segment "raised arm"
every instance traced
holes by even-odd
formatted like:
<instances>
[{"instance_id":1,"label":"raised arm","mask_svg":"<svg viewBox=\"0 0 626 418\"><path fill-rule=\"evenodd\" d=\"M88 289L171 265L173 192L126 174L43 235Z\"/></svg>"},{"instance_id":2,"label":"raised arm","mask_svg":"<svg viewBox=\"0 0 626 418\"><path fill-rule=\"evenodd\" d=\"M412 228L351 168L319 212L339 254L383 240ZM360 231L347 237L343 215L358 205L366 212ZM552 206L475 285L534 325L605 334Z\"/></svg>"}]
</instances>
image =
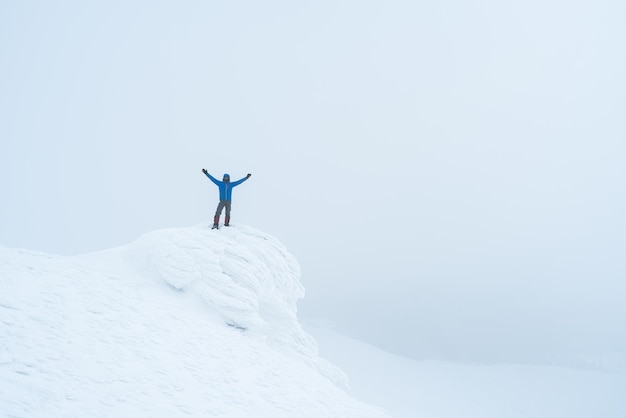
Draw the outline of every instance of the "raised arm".
<instances>
[{"instance_id":1,"label":"raised arm","mask_svg":"<svg viewBox=\"0 0 626 418\"><path fill-rule=\"evenodd\" d=\"M251 174L247 174L247 176L241 179L231 183L231 186L234 187L240 184L246 180L251 177Z\"/></svg>"},{"instance_id":2,"label":"raised arm","mask_svg":"<svg viewBox=\"0 0 626 418\"><path fill-rule=\"evenodd\" d=\"M206 169L203 168L202 171L211 181L217 185L219 185L220 182L208 173Z\"/></svg>"}]
</instances>

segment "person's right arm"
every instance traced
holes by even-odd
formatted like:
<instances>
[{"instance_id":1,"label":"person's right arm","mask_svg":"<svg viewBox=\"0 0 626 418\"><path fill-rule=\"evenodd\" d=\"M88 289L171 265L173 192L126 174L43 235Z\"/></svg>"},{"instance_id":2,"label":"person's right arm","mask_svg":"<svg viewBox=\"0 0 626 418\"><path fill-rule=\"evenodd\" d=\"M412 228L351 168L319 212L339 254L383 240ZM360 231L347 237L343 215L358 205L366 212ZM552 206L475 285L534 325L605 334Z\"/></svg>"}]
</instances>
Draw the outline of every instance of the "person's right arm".
<instances>
[{"instance_id":1,"label":"person's right arm","mask_svg":"<svg viewBox=\"0 0 626 418\"><path fill-rule=\"evenodd\" d=\"M211 181L217 185L219 185L219 181L209 174L206 169L203 168L202 171Z\"/></svg>"}]
</instances>

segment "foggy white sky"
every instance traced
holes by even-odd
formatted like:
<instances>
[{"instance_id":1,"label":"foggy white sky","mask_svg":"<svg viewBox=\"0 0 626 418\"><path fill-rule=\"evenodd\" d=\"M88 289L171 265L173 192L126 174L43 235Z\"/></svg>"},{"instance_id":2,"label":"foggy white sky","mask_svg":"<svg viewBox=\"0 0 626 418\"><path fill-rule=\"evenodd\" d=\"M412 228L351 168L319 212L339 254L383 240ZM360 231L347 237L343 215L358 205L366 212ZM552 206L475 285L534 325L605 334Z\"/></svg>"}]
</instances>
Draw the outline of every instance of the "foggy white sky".
<instances>
[{"instance_id":1,"label":"foggy white sky","mask_svg":"<svg viewBox=\"0 0 626 418\"><path fill-rule=\"evenodd\" d=\"M625 249L626 61L624 49L626 7L619 1L449 2L406 1L228 2L2 2L0 11L0 245L72 255L123 244L152 229L210 221L217 202L217 189L201 173L201 167L218 176L228 171L235 180L250 172L254 177L233 191L233 222L251 225L278 236L301 261L307 296L300 306L302 317L335 321L340 329L385 348L416 357L517 360L559 349L572 351L624 348Z\"/></svg>"}]
</instances>

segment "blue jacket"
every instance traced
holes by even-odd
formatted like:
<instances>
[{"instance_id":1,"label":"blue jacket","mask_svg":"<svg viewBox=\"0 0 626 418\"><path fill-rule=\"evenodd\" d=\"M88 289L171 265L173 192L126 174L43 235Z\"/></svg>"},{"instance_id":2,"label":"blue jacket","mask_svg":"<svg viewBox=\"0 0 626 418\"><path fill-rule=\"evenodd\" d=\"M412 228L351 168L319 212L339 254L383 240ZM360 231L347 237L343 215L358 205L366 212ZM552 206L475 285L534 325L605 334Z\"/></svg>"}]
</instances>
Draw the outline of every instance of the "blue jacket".
<instances>
[{"instance_id":1,"label":"blue jacket","mask_svg":"<svg viewBox=\"0 0 626 418\"><path fill-rule=\"evenodd\" d=\"M234 182L226 182L218 180L212 176L208 172L205 173L210 180L218 186L220 196L220 200L224 200L231 201L232 199L232 188L238 185L247 180L247 176L241 179Z\"/></svg>"}]
</instances>

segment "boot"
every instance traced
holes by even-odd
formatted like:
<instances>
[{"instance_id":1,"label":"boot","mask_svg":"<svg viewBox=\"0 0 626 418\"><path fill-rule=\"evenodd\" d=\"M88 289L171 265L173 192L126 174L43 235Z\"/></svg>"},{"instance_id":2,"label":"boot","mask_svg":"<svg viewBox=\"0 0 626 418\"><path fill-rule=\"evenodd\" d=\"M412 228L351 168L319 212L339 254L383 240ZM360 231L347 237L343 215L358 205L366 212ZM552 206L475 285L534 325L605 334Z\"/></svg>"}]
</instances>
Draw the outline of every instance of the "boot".
<instances>
[{"instance_id":1,"label":"boot","mask_svg":"<svg viewBox=\"0 0 626 418\"><path fill-rule=\"evenodd\" d=\"M230 216L226 216L225 219L225 221L224 226L228 227L229 226Z\"/></svg>"},{"instance_id":2,"label":"boot","mask_svg":"<svg viewBox=\"0 0 626 418\"><path fill-rule=\"evenodd\" d=\"M214 218L214 223L212 229L218 228L219 224L220 215L215 215Z\"/></svg>"}]
</instances>

